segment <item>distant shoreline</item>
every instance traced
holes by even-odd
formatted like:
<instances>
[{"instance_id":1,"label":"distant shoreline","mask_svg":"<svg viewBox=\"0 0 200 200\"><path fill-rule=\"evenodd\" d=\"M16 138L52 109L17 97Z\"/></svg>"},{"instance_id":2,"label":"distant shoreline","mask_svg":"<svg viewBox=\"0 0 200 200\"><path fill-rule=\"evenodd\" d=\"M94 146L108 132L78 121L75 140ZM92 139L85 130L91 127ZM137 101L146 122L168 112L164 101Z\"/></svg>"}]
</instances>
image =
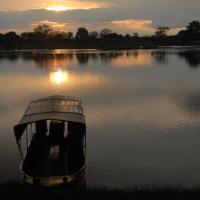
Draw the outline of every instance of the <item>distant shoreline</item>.
<instances>
[{"instance_id":1,"label":"distant shoreline","mask_svg":"<svg viewBox=\"0 0 200 200\"><path fill-rule=\"evenodd\" d=\"M147 35L141 36L137 33L123 35L106 28L102 29L99 33L96 31L89 32L86 27L82 27L78 28L76 33L70 32L66 32L54 30L50 25L46 24L39 25L34 28L32 32L25 32L18 34L15 32L11 31L4 34L0 33L0 50L32 49L99 49L104 50L147 49L155 49L160 47L158 46L193 46L200 45L200 21L194 20L186 26L184 30L180 30L176 35L168 35L170 28L166 26L160 26L155 29L155 34L151 35Z\"/></svg>"},{"instance_id":2,"label":"distant shoreline","mask_svg":"<svg viewBox=\"0 0 200 200\"><path fill-rule=\"evenodd\" d=\"M12 49L0 48L0 52L19 52L37 50L47 50L45 51L54 50L58 50L56 49L64 50L68 50L66 49L73 50L97 50L101 51L124 50L140 50L157 49L183 49L187 48L196 49L200 48L200 45L170 45L164 46L161 45L157 46L137 46L130 48L132 47L116 48L95 48L77 47L66 47L60 48L62 47L49 48L45 47L31 48L33 47L27 48L16 48Z\"/></svg>"}]
</instances>

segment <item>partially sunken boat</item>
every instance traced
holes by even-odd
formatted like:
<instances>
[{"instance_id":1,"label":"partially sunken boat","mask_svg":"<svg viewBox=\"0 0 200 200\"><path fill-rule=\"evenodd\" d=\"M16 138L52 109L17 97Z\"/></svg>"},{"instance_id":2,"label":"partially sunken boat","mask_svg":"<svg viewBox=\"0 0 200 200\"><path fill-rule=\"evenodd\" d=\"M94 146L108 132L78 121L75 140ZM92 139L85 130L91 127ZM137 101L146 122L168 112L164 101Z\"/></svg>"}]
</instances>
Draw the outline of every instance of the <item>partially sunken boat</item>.
<instances>
[{"instance_id":1,"label":"partially sunken boat","mask_svg":"<svg viewBox=\"0 0 200 200\"><path fill-rule=\"evenodd\" d=\"M52 97L41 98L31 102L25 112L19 123L14 127L14 131L16 139L22 159L22 163L20 167L21 175L25 183L34 184L41 186L52 186L77 183L83 181L86 164L85 160L86 152L86 131L85 118L80 98L60 96L50 96Z\"/></svg>"}]
</instances>

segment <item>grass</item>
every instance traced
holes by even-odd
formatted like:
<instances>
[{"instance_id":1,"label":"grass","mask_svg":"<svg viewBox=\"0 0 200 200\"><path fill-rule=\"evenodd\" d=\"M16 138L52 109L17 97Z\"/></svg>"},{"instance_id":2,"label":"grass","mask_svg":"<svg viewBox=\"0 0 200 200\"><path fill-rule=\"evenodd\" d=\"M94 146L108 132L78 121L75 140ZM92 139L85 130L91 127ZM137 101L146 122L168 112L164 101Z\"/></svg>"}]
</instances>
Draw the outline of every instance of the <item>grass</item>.
<instances>
[{"instance_id":1,"label":"grass","mask_svg":"<svg viewBox=\"0 0 200 200\"><path fill-rule=\"evenodd\" d=\"M152 200L160 200L160 199L164 200L179 199L183 200L200 199L200 186L192 189L186 189L167 187L160 188L158 187L148 187L136 188L136 187L119 190L120 189L116 189L96 188L88 188L84 191L78 191L70 190L64 187L48 188L40 188L29 186L22 184L14 182L8 182L0 185L0 191L1 199L9 200L10 199L30 200L35 199L37 200L42 199L48 200L59 199L73 200L78 199L99 200L116 199L122 199L124 200L129 199L138 200L136 199L143 200L147 199Z\"/></svg>"}]
</instances>

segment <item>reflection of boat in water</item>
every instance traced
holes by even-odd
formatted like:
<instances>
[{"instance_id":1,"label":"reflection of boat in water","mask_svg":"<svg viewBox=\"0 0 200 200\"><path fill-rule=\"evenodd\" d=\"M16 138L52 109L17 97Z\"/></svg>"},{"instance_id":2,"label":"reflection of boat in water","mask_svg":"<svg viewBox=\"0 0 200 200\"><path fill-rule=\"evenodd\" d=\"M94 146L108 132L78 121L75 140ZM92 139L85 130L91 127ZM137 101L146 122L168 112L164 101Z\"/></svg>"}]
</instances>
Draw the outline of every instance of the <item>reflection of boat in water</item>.
<instances>
[{"instance_id":1,"label":"reflection of boat in water","mask_svg":"<svg viewBox=\"0 0 200 200\"><path fill-rule=\"evenodd\" d=\"M52 186L64 184L72 184L83 180L86 165L85 161L86 145L86 132L85 117L83 113L83 109L81 104L81 100L77 98L60 96L50 96L52 97L43 98L32 101L26 110L24 115L20 121L19 124L14 127L14 130L17 142L23 161L21 167L21 171L22 177L25 183L35 184L41 186Z\"/></svg>"}]
</instances>

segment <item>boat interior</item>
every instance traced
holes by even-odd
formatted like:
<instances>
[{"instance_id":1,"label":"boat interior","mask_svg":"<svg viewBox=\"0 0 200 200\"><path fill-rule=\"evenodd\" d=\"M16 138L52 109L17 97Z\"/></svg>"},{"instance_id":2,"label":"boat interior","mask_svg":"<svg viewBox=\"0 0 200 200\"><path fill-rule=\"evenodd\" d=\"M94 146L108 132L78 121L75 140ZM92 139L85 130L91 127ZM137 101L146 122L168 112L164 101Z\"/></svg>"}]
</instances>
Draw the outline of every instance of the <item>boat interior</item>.
<instances>
[{"instance_id":1,"label":"boat interior","mask_svg":"<svg viewBox=\"0 0 200 200\"><path fill-rule=\"evenodd\" d=\"M73 174L79 170L84 166L85 162L85 124L81 123L73 122L67 122L55 120L41 120L43 121L38 121L30 125L32 134L28 135L26 133L26 141L28 142L24 159L22 166L22 170L28 175L32 177L45 177L64 176Z\"/></svg>"}]
</instances>

